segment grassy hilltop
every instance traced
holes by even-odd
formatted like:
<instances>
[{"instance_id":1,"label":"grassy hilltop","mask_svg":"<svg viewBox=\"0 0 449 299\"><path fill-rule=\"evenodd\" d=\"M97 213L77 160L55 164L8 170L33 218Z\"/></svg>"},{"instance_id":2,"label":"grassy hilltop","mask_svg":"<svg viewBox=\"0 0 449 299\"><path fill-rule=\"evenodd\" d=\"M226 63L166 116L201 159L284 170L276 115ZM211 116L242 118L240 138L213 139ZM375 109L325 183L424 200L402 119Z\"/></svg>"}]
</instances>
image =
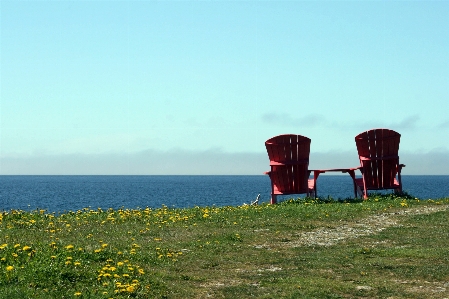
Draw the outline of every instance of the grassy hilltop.
<instances>
[{"instance_id":1,"label":"grassy hilltop","mask_svg":"<svg viewBox=\"0 0 449 299\"><path fill-rule=\"evenodd\" d=\"M121 209L115 210L87 209L59 214L43 212L5 211L0 214L0 298L256 298L449 298L449 198L422 201L409 196L373 195L366 201L337 202L332 200L294 199L274 205L227 207L199 207L187 209Z\"/></svg>"}]
</instances>

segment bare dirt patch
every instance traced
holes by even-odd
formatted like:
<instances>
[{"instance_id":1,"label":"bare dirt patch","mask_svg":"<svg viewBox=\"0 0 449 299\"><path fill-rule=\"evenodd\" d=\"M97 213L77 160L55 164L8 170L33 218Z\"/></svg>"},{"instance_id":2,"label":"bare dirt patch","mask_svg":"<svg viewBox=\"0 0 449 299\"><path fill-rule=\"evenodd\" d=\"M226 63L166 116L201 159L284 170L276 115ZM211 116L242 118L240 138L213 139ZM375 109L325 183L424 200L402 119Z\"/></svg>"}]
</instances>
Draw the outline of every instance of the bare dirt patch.
<instances>
[{"instance_id":1,"label":"bare dirt patch","mask_svg":"<svg viewBox=\"0 0 449 299\"><path fill-rule=\"evenodd\" d=\"M408 216L433 213L446 210L449 208L448 206L445 205L441 206L429 206L414 208L405 208L402 210L395 212L391 212L375 215L353 222L344 223L341 225L334 228L319 228L311 231L303 232L299 232L292 235L292 239L287 242L282 242L282 246L296 247L307 246L332 246L344 240L356 238L381 232L387 228L393 226L399 226L401 217ZM255 248L263 248L267 249L271 247L269 244L257 244Z\"/></svg>"}]
</instances>

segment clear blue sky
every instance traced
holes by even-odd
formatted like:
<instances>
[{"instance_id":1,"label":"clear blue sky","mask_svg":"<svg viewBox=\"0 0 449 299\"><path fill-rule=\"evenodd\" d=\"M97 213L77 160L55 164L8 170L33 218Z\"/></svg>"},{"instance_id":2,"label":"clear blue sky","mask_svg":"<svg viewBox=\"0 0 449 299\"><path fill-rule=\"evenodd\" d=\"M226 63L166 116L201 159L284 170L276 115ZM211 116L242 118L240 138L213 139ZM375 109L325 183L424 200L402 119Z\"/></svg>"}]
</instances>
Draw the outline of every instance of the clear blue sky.
<instances>
[{"instance_id":1,"label":"clear blue sky","mask_svg":"<svg viewBox=\"0 0 449 299\"><path fill-rule=\"evenodd\" d=\"M353 136L365 130L378 127L394 129L402 134L400 149L401 162L406 164L403 174L449 174L449 1L55 1L1 1L0 174L260 174L269 168L264 143L270 137L285 133L305 135L312 139L310 168L349 167L359 164Z\"/></svg>"}]
</instances>

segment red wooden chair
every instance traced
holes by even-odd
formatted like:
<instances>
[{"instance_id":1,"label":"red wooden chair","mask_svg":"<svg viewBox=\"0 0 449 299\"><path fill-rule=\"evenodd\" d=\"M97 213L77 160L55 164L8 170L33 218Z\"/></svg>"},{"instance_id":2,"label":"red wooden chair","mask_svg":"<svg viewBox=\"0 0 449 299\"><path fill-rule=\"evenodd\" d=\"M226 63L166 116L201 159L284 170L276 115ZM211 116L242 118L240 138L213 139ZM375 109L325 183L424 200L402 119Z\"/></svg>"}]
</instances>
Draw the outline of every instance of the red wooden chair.
<instances>
[{"instance_id":1,"label":"red wooden chair","mask_svg":"<svg viewBox=\"0 0 449 299\"><path fill-rule=\"evenodd\" d=\"M314 193L314 189L315 179L308 180L311 171L308 169L311 139L298 135L287 134L273 137L267 140L265 143L270 162L271 171L264 173L269 175L272 189L271 194L271 205L277 202L277 195L300 194L305 194L310 195Z\"/></svg>"},{"instance_id":2,"label":"red wooden chair","mask_svg":"<svg viewBox=\"0 0 449 299\"><path fill-rule=\"evenodd\" d=\"M362 174L362 178L354 179L359 189L363 191L364 200L368 198L367 190L371 190L394 189L396 193L402 192L401 171L405 164L399 164L399 157L398 155L400 139L400 134L392 130L386 129L374 129L361 133L355 137L360 163L360 170Z\"/></svg>"}]
</instances>

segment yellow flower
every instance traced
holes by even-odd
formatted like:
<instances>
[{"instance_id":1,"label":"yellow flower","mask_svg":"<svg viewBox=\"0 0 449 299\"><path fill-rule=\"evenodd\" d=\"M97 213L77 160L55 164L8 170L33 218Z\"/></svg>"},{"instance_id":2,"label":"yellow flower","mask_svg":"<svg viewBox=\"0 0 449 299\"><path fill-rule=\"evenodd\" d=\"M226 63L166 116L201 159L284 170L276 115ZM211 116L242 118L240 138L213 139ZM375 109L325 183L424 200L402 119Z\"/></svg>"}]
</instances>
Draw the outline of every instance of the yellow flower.
<instances>
[{"instance_id":1,"label":"yellow flower","mask_svg":"<svg viewBox=\"0 0 449 299\"><path fill-rule=\"evenodd\" d=\"M123 266L125 264L123 262L119 262L118 261L117 266Z\"/></svg>"},{"instance_id":2,"label":"yellow flower","mask_svg":"<svg viewBox=\"0 0 449 299\"><path fill-rule=\"evenodd\" d=\"M74 246L70 244L71 245L66 246L65 248L68 250L70 250L74 248Z\"/></svg>"},{"instance_id":3,"label":"yellow flower","mask_svg":"<svg viewBox=\"0 0 449 299\"><path fill-rule=\"evenodd\" d=\"M19 245L21 244L15 244L14 247L15 249L21 246Z\"/></svg>"},{"instance_id":4,"label":"yellow flower","mask_svg":"<svg viewBox=\"0 0 449 299\"><path fill-rule=\"evenodd\" d=\"M75 294L73 295L77 296L81 296L82 293L80 292L75 292Z\"/></svg>"},{"instance_id":5,"label":"yellow flower","mask_svg":"<svg viewBox=\"0 0 449 299\"><path fill-rule=\"evenodd\" d=\"M31 249L31 247L29 246L24 246L22 250L25 251L27 251Z\"/></svg>"},{"instance_id":6,"label":"yellow flower","mask_svg":"<svg viewBox=\"0 0 449 299\"><path fill-rule=\"evenodd\" d=\"M15 269L14 268L13 266L7 266L6 269L7 271L11 271Z\"/></svg>"},{"instance_id":7,"label":"yellow flower","mask_svg":"<svg viewBox=\"0 0 449 299\"><path fill-rule=\"evenodd\" d=\"M128 286L126 290L128 291L126 292L130 292L130 293L135 291L135 287L131 285L129 286Z\"/></svg>"},{"instance_id":8,"label":"yellow flower","mask_svg":"<svg viewBox=\"0 0 449 299\"><path fill-rule=\"evenodd\" d=\"M9 245L5 243L5 244L0 245L0 250L1 250L7 247Z\"/></svg>"}]
</instances>

